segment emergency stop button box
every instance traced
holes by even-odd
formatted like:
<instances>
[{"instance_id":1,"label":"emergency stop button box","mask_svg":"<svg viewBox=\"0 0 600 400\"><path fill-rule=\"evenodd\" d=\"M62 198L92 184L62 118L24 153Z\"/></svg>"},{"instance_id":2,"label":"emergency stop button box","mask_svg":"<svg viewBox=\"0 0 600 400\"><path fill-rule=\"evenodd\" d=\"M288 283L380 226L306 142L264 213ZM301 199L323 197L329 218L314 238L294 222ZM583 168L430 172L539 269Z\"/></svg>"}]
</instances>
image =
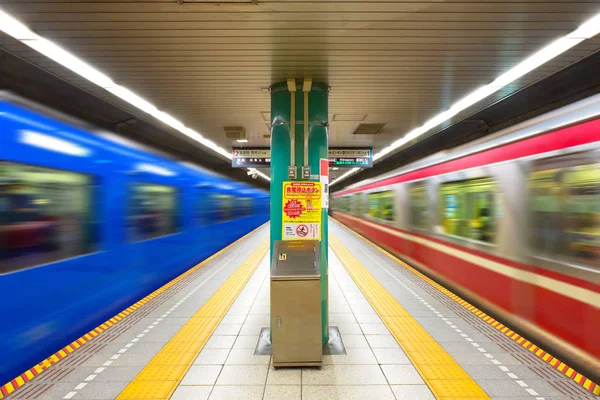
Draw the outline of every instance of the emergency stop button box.
<instances>
[{"instance_id":1,"label":"emergency stop button box","mask_svg":"<svg viewBox=\"0 0 600 400\"><path fill-rule=\"evenodd\" d=\"M274 367L299 366L321 366L322 356L320 278L320 244L318 240L290 240L286 241L275 241L271 270L271 327L273 363Z\"/></svg>"}]
</instances>

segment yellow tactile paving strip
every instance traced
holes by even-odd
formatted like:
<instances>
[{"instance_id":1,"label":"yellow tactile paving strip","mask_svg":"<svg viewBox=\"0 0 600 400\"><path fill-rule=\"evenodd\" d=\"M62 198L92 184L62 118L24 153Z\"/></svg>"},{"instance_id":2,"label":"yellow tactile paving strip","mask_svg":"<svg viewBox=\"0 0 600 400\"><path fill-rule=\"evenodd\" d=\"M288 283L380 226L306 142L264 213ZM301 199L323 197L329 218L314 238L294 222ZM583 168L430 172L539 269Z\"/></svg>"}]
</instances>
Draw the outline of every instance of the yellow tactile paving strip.
<instances>
[{"instance_id":1,"label":"yellow tactile paving strip","mask_svg":"<svg viewBox=\"0 0 600 400\"><path fill-rule=\"evenodd\" d=\"M377 280L342 244L331 232L328 237L330 246L340 261L404 351L437 399L489 399L488 395L481 388L423 327L419 324Z\"/></svg>"},{"instance_id":2,"label":"yellow tactile paving strip","mask_svg":"<svg viewBox=\"0 0 600 400\"><path fill-rule=\"evenodd\" d=\"M246 260L203 305L118 396L119 400L169 399L192 364L258 266L267 253L269 243L268 239L259 245L256 249Z\"/></svg>"},{"instance_id":3,"label":"yellow tactile paving strip","mask_svg":"<svg viewBox=\"0 0 600 400\"><path fill-rule=\"evenodd\" d=\"M195 266L180 275L150 294L129 307L73 342L36 365L0 387L0 399L2 399L23 386L32 379L74 352L82 346L96 337L103 332L143 306L167 290L180 281L229 249L257 231L265 225L264 224L227 246Z\"/></svg>"},{"instance_id":4,"label":"yellow tactile paving strip","mask_svg":"<svg viewBox=\"0 0 600 400\"><path fill-rule=\"evenodd\" d=\"M585 389L597 396L600 396L600 384L594 382L576 371L558 359L501 323L495 319L436 282L398 258L393 254L387 251L359 234L339 221L335 220L360 239L372 246L428 283L433 287L465 308L509 338L518 343L537 357L541 359L563 374L570 378Z\"/></svg>"}]
</instances>

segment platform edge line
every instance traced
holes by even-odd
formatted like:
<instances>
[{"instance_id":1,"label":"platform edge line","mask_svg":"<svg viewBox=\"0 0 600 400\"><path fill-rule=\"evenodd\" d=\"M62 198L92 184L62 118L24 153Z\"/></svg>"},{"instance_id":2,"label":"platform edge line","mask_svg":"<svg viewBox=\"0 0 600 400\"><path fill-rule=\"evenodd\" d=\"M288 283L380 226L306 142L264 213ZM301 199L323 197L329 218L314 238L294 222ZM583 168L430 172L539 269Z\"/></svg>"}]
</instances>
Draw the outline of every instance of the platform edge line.
<instances>
[{"instance_id":1,"label":"platform edge line","mask_svg":"<svg viewBox=\"0 0 600 400\"><path fill-rule=\"evenodd\" d=\"M83 345L92 340L100 334L119 322L132 313L155 298L162 293L224 252L245 239L259 230L269 223L269 220L212 255L189 269L125 309L82 336L27 370L17 376L10 381L0 386L0 400L15 392L27 383L44 372L52 366L73 353Z\"/></svg>"},{"instance_id":2,"label":"platform edge line","mask_svg":"<svg viewBox=\"0 0 600 400\"><path fill-rule=\"evenodd\" d=\"M436 289L467 310L515 342L531 352L536 357L541 359L563 375L569 378L589 392L600 397L600 384L595 382L579 373L561 361L522 336L465 300L451 291L445 288L424 274L400 259L393 254L352 229L348 226L334 217L330 217L347 230L385 255L391 258L406 269L419 277Z\"/></svg>"}]
</instances>

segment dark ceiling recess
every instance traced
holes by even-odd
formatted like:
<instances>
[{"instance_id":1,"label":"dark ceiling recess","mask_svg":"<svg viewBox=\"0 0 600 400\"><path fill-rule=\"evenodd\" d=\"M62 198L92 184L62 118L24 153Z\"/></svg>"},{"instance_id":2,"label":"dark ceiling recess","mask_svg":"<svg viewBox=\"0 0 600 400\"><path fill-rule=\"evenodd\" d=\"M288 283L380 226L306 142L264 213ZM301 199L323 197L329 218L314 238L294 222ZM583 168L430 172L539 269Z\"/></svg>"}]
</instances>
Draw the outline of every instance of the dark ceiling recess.
<instances>
[{"instance_id":1,"label":"dark ceiling recess","mask_svg":"<svg viewBox=\"0 0 600 400\"><path fill-rule=\"evenodd\" d=\"M362 123L364 124L359 124L353 133L355 135L373 135L378 133L382 130L385 125L386 124L372 123Z\"/></svg>"},{"instance_id":2,"label":"dark ceiling recess","mask_svg":"<svg viewBox=\"0 0 600 400\"><path fill-rule=\"evenodd\" d=\"M348 186L366 179L372 178L406 165L438 152L456 147L468 142L496 132L515 124L589 96L600 92L600 52L596 52L575 64L567 67L546 78L527 87L497 102L485 109L426 138L412 146L403 150L376 164L372 168L363 170L347 178L332 188L334 192L339 191Z\"/></svg>"},{"instance_id":3,"label":"dark ceiling recess","mask_svg":"<svg viewBox=\"0 0 600 400\"><path fill-rule=\"evenodd\" d=\"M263 188L268 188L269 183L261 179L252 179L244 169L234 169L229 162L218 157L212 152L191 144L186 140L169 132L167 128L163 129L140 119L97 97L28 62L0 49L0 89L6 90L66 114L87 122L107 131L116 132L120 135L167 154L173 159L190 162L228 177Z\"/></svg>"}]
</instances>

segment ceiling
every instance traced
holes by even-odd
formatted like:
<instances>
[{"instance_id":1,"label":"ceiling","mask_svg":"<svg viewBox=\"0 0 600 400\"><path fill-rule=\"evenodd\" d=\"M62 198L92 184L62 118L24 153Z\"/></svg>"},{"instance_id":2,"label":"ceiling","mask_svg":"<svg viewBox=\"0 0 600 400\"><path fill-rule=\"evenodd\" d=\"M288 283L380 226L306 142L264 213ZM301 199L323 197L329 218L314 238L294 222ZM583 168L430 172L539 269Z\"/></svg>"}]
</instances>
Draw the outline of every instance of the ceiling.
<instances>
[{"instance_id":1,"label":"ceiling","mask_svg":"<svg viewBox=\"0 0 600 400\"><path fill-rule=\"evenodd\" d=\"M274 83L292 77L308 77L331 85L329 105L330 146L372 146L376 151L388 145L474 89L490 81L552 40L569 32L600 11L598 1L442 1L335 1L331 0L227 1L167 0L78 0L0 0L0 6L38 33L54 41L112 77L114 81L134 91L223 147L228 148L235 144L225 138L223 126L243 126L248 134L249 145L268 146L270 95L265 89ZM112 95L8 36L0 34L0 47L133 114L141 113ZM594 38L582 43L469 109L474 112L579 60L600 49L600 39ZM378 135L352 135L360 122L386 124Z\"/></svg>"}]
</instances>

